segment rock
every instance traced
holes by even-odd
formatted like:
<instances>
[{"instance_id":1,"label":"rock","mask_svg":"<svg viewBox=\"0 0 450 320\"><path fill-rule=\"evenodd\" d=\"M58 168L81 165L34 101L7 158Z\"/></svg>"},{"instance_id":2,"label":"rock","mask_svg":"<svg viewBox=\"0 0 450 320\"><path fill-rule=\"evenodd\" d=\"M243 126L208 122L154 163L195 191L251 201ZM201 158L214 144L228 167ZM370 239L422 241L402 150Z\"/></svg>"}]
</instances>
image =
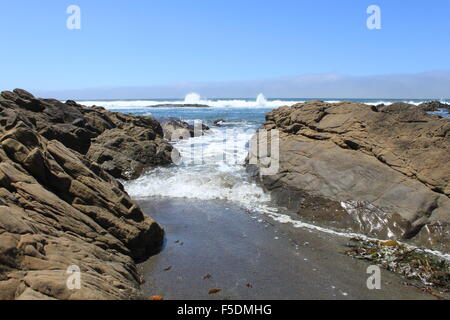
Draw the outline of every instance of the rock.
<instances>
[{"instance_id":1,"label":"rock","mask_svg":"<svg viewBox=\"0 0 450 320\"><path fill-rule=\"evenodd\" d=\"M430 101L432 102L428 102L420 104L418 107L420 109L427 112L434 112L439 111L442 109L447 110L447 112L450 112L450 105L437 101Z\"/></svg>"},{"instance_id":2,"label":"rock","mask_svg":"<svg viewBox=\"0 0 450 320\"><path fill-rule=\"evenodd\" d=\"M144 169L152 166L172 164L171 153L173 148L163 137L163 132L160 123L151 117L143 117L114 113L99 107L84 107L71 100L64 103L54 99L36 99L29 93L21 89L15 89L14 92L5 91L0 95L4 100L0 104L8 110L24 109L20 112L25 116L25 121L30 125L41 135L49 140L58 140L67 147L85 156L90 160L98 163L102 168L115 177L127 180L139 177ZM3 121L14 121L14 117L8 117Z\"/></svg>"},{"instance_id":3,"label":"rock","mask_svg":"<svg viewBox=\"0 0 450 320\"><path fill-rule=\"evenodd\" d=\"M403 103L396 103L379 109L364 104L345 102L332 104L316 100L291 107L283 107L267 114L265 129L280 129L280 167L276 175L262 176L261 181L266 188L272 191L277 199L301 215L329 227L354 231L385 239L407 239L419 245L448 252L450 248L450 134L450 119L427 114L415 106ZM261 170L252 164L247 170L256 174Z\"/></svg>"},{"instance_id":4,"label":"rock","mask_svg":"<svg viewBox=\"0 0 450 320\"><path fill-rule=\"evenodd\" d=\"M79 118L75 120L72 123L72 125L79 127L84 127L86 123L86 120L82 118Z\"/></svg>"},{"instance_id":5,"label":"rock","mask_svg":"<svg viewBox=\"0 0 450 320\"><path fill-rule=\"evenodd\" d=\"M17 101L15 100L19 98L19 97L16 93L9 91L5 91L1 92L1 97L4 99L11 101Z\"/></svg>"},{"instance_id":6,"label":"rock","mask_svg":"<svg viewBox=\"0 0 450 320\"><path fill-rule=\"evenodd\" d=\"M224 119L217 119L219 120L215 120L214 123L215 126L219 126L226 122Z\"/></svg>"},{"instance_id":7,"label":"rock","mask_svg":"<svg viewBox=\"0 0 450 320\"><path fill-rule=\"evenodd\" d=\"M173 148L168 141L163 138L163 131L161 125L154 119L150 117L138 117L130 115L116 114L106 111L96 111L88 117L86 122L104 132L94 139L87 154L88 158L98 163L107 171L115 177L127 180L138 178L146 168L154 166L172 164L172 158L171 156ZM112 126L111 130L105 129ZM97 119L99 116L101 120Z\"/></svg>"},{"instance_id":8,"label":"rock","mask_svg":"<svg viewBox=\"0 0 450 320\"><path fill-rule=\"evenodd\" d=\"M209 127L204 124L196 124L192 125L186 122L179 120L173 119L169 119L171 120L166 121L162 126L165 138L170 141L175 141L192 138L192 137L201 136L205 135L210 129Z\"/></svg>"},{"instance_id":9,"label":"rock","mask_svg":"<svg viewBox=\"0 0 450 320\"><path fill-rule=\"evenodd\" d=\"M27 100L32 100L36 98L30 93L22 89L14 89L13 92L17 94L20 98Z\"/></svg>"},{"instance_id":10,"label":"rock","mask_svg":"<svg viewBox=\"0 0 450 320\"><path fill-rule=\"evenodd\" d=\"M32 94L22 89L15 89L13 92L7 91L2 92L1 97L14 103L18 106L25 109L35 112L40 112L44 110L44 106L42 106L39 100L34 98ZM4 100L4 105L8 108L8 102Z\"/></svg>"},{"instance_id":11,"label":"rock","mask_svg":"<svg viewBox=\"0 0 450 320\"><path fill-rule=\"evenodd\" d=\"M16 89L14 93L2 93L0 112L0 299L145 299L139 287L141 280L135 263L146 259L160 248L163 238L163 230L155 221L145 215L124 190L122 185L87 154L82 154L74 149L71 140L67 141L62 134L50 140L44 136L46 126L80 138L79 143L88 143L90 147L77 149L81 150L100 145L89 140L87 136L101 137L108 129L101 131L92 124L90 128L84 128L88 133L85 137L73 123L83 118L87 124L98 116L106 123L111 123L124 139L127 134L137 146L149 139L160 147L169 145L162 140L162 130L155 120L116 114L85 108L75 104L67 105L54 100L38 100L47 107L40 113L35 113L16 104L17 97L32 98L23 92ZM76 270L80 270L80 289L67 286L69 278ZM135 155L126 155L125 160Z\"/></svg>"}]
</instances>

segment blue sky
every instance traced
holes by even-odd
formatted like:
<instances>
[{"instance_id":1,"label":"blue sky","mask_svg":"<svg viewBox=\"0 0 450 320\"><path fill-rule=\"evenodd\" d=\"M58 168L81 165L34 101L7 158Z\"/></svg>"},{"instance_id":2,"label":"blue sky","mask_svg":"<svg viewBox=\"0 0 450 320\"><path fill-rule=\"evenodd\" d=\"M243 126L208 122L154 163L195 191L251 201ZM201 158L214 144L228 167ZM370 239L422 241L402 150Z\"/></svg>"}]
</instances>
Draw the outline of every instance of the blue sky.
<instances>
[{"instance_id":1,"label":"blue sky","mask_svg":"<svg viewBox=\"0 0 450 320\"><path fill-rule=\"evenodd\" d=\"M60 1L48 0L15 0L2 3L0 14L0 35L3 43L0 52L1 69L0 90L20 87L37 91L52 91L102 87L125 87L169 85L185 85L189 83L215 83L246 82L292 77L308 74L336 74L355 77L397 74L414 74L450 70L450 0L410 1L386 0L276 0L131 0L127 1L83 0ZM366 28L367 7L373 4L380 5L382 16L382 30L370 30ZM81 9L81 30L66 29L67 7L76 3Z\"/></svg>"}]
</instances>

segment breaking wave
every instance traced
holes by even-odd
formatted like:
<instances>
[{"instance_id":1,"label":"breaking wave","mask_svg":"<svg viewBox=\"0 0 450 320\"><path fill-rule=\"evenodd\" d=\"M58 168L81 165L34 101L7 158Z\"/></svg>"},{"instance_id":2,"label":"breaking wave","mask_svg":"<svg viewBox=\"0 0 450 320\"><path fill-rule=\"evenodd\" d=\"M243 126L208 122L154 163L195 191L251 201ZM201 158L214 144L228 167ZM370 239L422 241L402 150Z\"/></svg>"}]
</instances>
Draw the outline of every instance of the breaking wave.
<instances>
[{"instance_id":1,"label":"breaking wave","mask_svg":"<svg viewBox=\"0 0 450 320\"><path fill-rule=\"evenodd\" d=\"M230 130L218 129L213 130L211 134L206 135L179 142L175 144L183 159L183 164L162 168L157 168L148 172L139 179L125 183L126 188L130 195L136 198L155 197L153 196L197 199L204 200L221 200L230 201L245 206L256 208L267 205L270 200L270 196L264 192L262 188L248 179L243 165L248 152L247 143L254 134L255 130L235 130L230 136Z\"/></svg>"},{"instance_id":2,"label":"breaking wave","mask_svg":"<svg viewBox=\"0 0 450 320\"><path fill-rule=\"evenodd\" d=\"M253 99L209 99L201 97L198 93L190 93L182 100L175 100L171 99L161 100L106 100L84 101L77 101L81 104L89 106L101 106L111 110L136 109L149 108L161 105L165 105L169 104L173 105L194 104L206 105L212 108L277 108L283 106L291 106L298 103L302 103L313 99L268 99L262 93ZM389 105L395 102L403 102L415 105L430 101L431 100L396 100L356 99L318 99L331 103L336 103L344 101L353 101L365 103L371 105L381 105L379 104ZM445 100L440 101L450 105L450 101Z\"/></svg>"}]
</instances>

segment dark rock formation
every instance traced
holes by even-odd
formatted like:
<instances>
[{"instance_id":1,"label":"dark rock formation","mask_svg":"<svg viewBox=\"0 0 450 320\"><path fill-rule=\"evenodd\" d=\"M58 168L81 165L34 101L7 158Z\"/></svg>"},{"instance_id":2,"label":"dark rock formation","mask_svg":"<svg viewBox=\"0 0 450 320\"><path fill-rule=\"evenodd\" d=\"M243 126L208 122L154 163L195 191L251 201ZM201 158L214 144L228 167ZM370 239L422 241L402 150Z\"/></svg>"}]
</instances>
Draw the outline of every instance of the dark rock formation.
<instances>
[{"instance_id":1,"label":"dark rock formation","mask_svg":"<svg viewBox=\"0 0 450 320\"><path fill-rule=\"evenodd\" d=\"M262 177L263 184L285 203L295 208L299 214L313 215L314 221L330 226L347 229L383 238L398 238L409 239L421 245L446 251L450 251L450 120L427 114L415 106L399 103L379 108L361 104L344 102L331 105L317 100L289 107L283 107L268 114L265 129L280 129L280 169L276 175ZM320 211L310 207L316 196L327 201L329 210ZM249 170L256 170L255 166L249 166Z\"/></svg>"},{"instance_id":2,"label":"dark rock formation","mask_svg":"<svg viewBox=\"0 0 450 320\"><path fill-rule=\"evenodd\" d=\"M91 141L116 129L118 136L143 143L146 138L156 140L150 133L161 135L161 128L152 120L110 113L101 109L89 110L70 101L65 104L54 100L39 100L21 89L13 92L2 92L0 99L0 299L138 299L143 298L139 289L140 279L134 262L143 260L160 248L163 237L163 231L158 224L144 214L125 192L122 185L89 156L89 150L100 143ZM81 270L81 288L72 290L66 285L72 265ZM134 132L132 125L138 126Z\"/></svg>"},{"instance_id":3,"label":"dark rock formation","mask_svg":"<svg viewBox=\"0 0 450 320\"><path fill-rule=\"evenodd\" d=\"M214 123L215 126L220 126L226 122L224 119L217 119L219 120L215 120Z\"/></svg>"}]
</instances>

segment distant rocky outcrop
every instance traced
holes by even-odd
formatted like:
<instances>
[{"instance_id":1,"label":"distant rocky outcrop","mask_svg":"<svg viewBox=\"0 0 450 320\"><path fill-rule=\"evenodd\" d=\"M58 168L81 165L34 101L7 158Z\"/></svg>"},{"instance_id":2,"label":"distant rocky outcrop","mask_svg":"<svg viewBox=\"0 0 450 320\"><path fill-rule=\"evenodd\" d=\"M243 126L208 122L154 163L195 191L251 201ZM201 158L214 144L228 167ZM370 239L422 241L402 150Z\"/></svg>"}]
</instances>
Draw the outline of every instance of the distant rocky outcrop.
<instances>
[{"instance_id":1,"label":"distant rocky outcrop","mask_svg":"<svg viewBox=\"0 0 450 320\"><path fill-rule=\"evenodd\" d=\"M267 114L264 129L280 129L280 168L277 174L260 178L263 185L274 194L274 198L296 211L299 215L329 227L354 231L377 237L408 239L420 245L449 252L450 250L450 119L428 114L415 106L403 103L397 103L379 108L362 104L346 102L332 104L319 101L312 101L290 107L283 107ZM258 166L250 165L249 171L259 173ZM259 163L260 167L267 164Z\"/></svg>"},{"instance_id":2,"label":"distant rocky outcrop","mask_svg":"<svg viewBox=\"0 0 450 320\"><path fill-rule=\"evenodd\" d=\"M169 141L176 141L194 137L199 136L205 135L210 129L206 124L201 123L192 125L184 121L176 119L169 119L163 122L162 126L165 139ZM197 125L197 129L195 126Z\"/></svg>"},{"instance_id":3,"label":"distant rocky outcrop","mask_svg":"<svg viewBox=\"0 0 450 320\"><path fill-rule=\"evenodd\" d=\"M70 101L65 104L55 100L37 99L26 91L17 89L12 92L2 92L0 98L0 299L143 299L139 286L141 279L134 262L144 260L159 249L163 239L163 231L157 223L143 213L127 194L122 186L110 173L118 177L124 177L123 170L138 171L132 166L136 162L143 166L169 162L166 154L171 148L162 138L162 129L155 120L112 113L100 108L88 109ZM68 279L78 267L81 272L80 290L67 285ZM119 161L113 165L121 171L104 166L109 161ZM137 155L126 147L139 149ZM116 154L120 149L123 157Z\"/></svg>"},{"instance_id":4,"label":"distant rocky outcrop","mask_svg":"<svg viewBox=\"0 0 450 320\"><path fill-rule=\"evenodd\" d=\"M226 121L223 119L220 119L216 120L213 122L215 126L219 126L223 125Z\"/></svg>"},{"instance_id":5,"label":"distant rocky outcrop","mask_svg":"<svg viewBox=\"0 0 450 320\"><path fill-rule=\"evenodd\" d=\"M446 112L450 112L450 105L442 103L443 102L437 101L429 101L431 102L426 102L419 105L418 108L424 111L429 112L434 112L439 111L442 109L448 111Z\"/></svg>"},{"instance_id":6,"label":"distant rocky outcrop","mask_svg":"<svg viewBox=\"0 0 450 320\"><path fill-rule=\"evenodd\" d=\"M154 108L210 108L210 106L201 104L161 104L152 106L150 107Z\"/></svg>"}]
</instances>

